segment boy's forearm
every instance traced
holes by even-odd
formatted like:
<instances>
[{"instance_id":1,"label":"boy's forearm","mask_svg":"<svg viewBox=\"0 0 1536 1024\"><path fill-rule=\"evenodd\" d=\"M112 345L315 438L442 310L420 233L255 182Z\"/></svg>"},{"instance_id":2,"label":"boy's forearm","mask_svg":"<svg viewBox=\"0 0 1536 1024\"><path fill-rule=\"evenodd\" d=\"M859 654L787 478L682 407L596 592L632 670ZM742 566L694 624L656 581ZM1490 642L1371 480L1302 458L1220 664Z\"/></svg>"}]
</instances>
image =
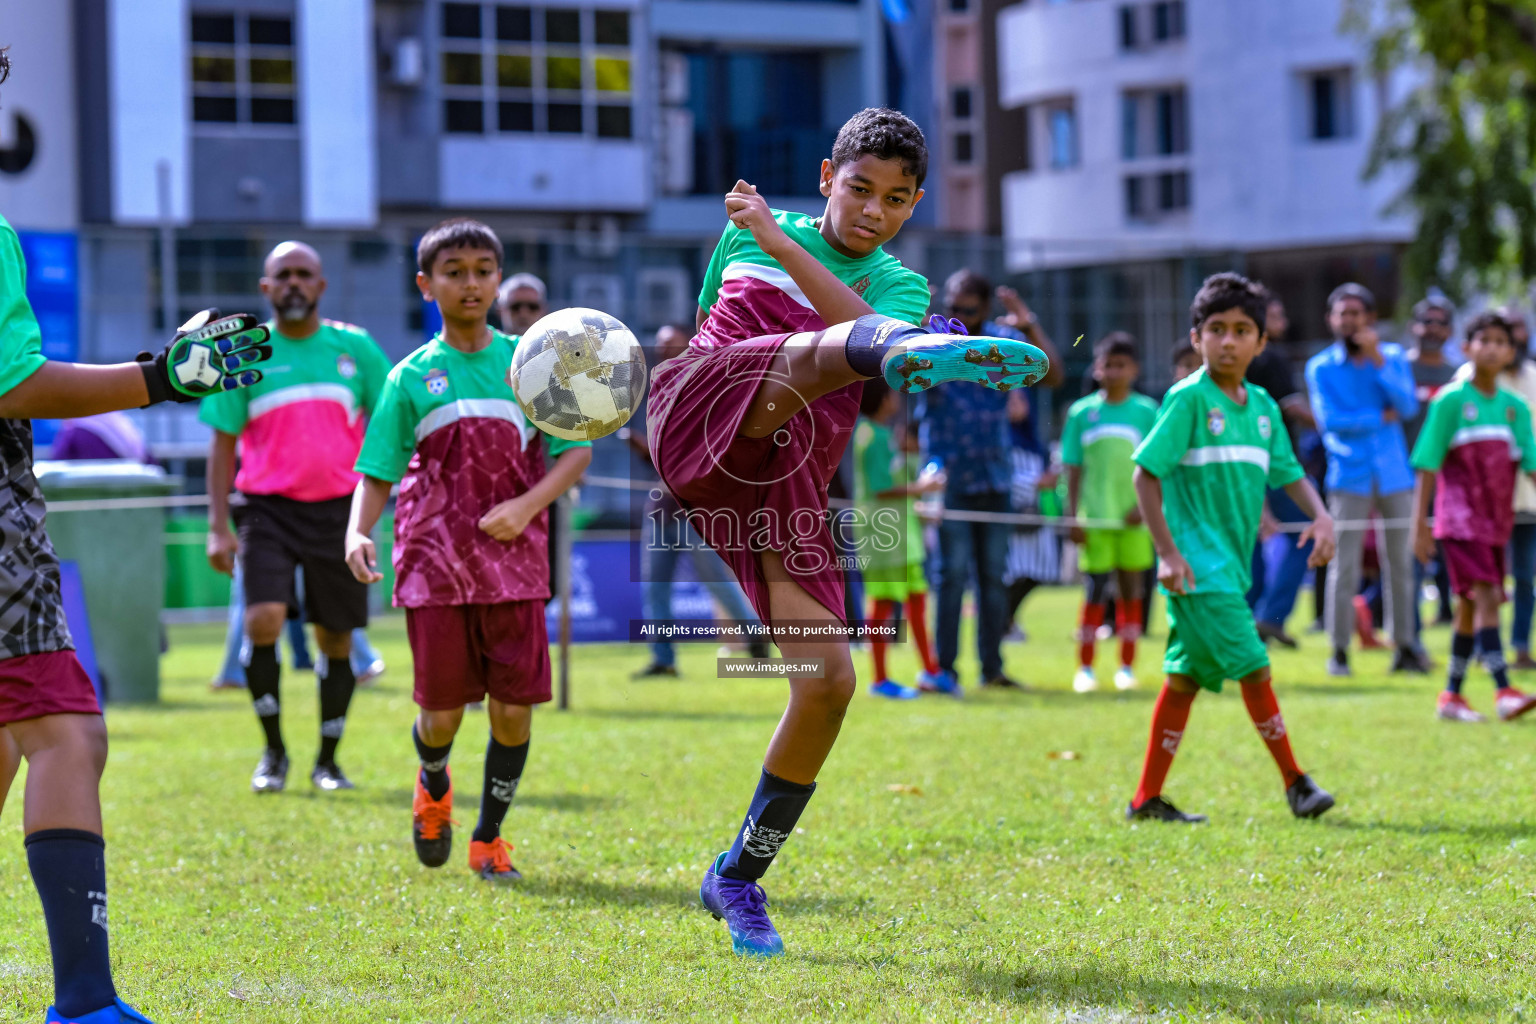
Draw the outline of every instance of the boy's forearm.
<instances>
[{"instance_id":1,"label":"boy's forearm","mask_svg":"<svg viewBox=\"0 0 1536 1024\"><path fill-rule=\"evenodd\" d=\"M548 473L536 484L525 493L524 497L535 506L536 510L546 508L575 484L590 464L592 449L588 447L567 449L555 460Z\"/></svg>"},{"instance_id":2,"label":"boy's forearm","mask_svg":"<svg viewBox=\"0 0 1536 1024\"><path fill-rule=\"evenodd\" d=\"M1144 524L1151 535L1155 549L1160 557L1169 558L1179 554L1163 512L1162 501L1162 487L1160 479L1138 466L1133 476L1138 504Z\"/></svg>"},{"instance_id":3,"label":"boy's forearm","mask_svg":"<svg viewBox=\"0 0 1536 1024\"><path fill-rule=\"evenodd\" d=\"M349 530L366 535L371 535L386 507L392 487L391 482L364 475L355 490L349 517Z\"/></svg>"},{"instance_id":4,"label":"boy's forearm","mask_svg":"<svg viewBox=\"0 0 1536 1024\"><path fill-rule=\"evenodd\" d=\"M1414 515L1416 524L1422 525L1427 522L1430 512L1435 474L1425 470L1418 470L1415 477L1414 500Z\"/></svg>"},{"instance_id":5,"label":"boy's forearm","mask_svg":"<svg viewBox=\"0 0 1536 1024\"><path fill-rule=\"evenodd\" d=\"M801 246L788 236L781 252L770 253L780 264L804 293L817 313L827 325L832 325L851 321L874 312L869 305Z\"/></svg>"},{"instance_id":6,"label":"boy's forearm","mask_svg":"<svg viewBox=\"0 0 1536 1024\"><path fill-rule=\"evenodd\" d=\"M150 402L143 370L137 362L105 366L49 361L0 398L0 418L31 419L69 419L140 407Z\"/></svg>"},{"instance_id":7,"label":"boy's forearm","mask_svg":"<svg viewBox=\"0 0 1536 1024\"><path fill-rule=\"evenodd\" d=\"M1078 508L1080 496L1082 468L1076 465L1068 466L1067 506L1065 511L1069 518L1075 518Z\"/></svg>"},{"instance_id":8,"label":"boy's forearm","mask_svg":"<svg viewBox=\"0 0 1536 1024\"><path fill-rule=\"evenodd\" d=\"M1303 476L1297 480L1285 485L1284 490L1308 518L1314 520L1327 513L1326 506L1318 492L1307 477Z\"/></svg>"}]
</instances>

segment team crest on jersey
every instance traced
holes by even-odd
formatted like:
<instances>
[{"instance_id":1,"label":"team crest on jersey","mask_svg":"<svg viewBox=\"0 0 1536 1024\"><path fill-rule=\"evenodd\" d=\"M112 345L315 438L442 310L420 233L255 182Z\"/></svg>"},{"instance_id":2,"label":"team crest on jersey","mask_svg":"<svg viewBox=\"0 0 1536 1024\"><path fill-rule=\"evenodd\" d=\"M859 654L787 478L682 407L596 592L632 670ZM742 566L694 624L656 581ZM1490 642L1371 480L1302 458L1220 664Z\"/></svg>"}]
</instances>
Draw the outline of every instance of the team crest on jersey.
<instances>
[{"instance_id":1,"label":"team crest on jersey","mask_svg":"<svg viewBox=\"0 0 1536 1024\"><path fill-rule=\"evenodd\" d=\"M1212 409L1208 411L1206 423L1208 431L1214 436L1220 437L1224 432L1226 427L1225 417L1221 410L1217 409Z\"/></svg>"},{"instance_id":2,"label":"team crest on jersey","mask_svg":"<svg viewBox=\"0 0 1536 1024\"><path fill-rule=\"evenodd\" d=\"M1100 417L1100 411L1095 409L1089 412L1087 417L1090 423L1097 423Z\"/></svg>"},{"instance_id":3,"label":"team crest on jersey","mask_svg":"<svg viewBox=\"0 0 1536 1024\"><path fill-rule=\"evenodd\" d=\"M349 355L344 353L338 356L337 363L337 369L340 375L346 379L351 379L355 377L357 373L357 365L354 359Z\"/></svg>"},{"instance_id":4,"label":"team crest on jersey","mask_svg":"<svg viewBox=\"0 0 1536 1024\"><path fill-rule=\"evenodd\" d=\"M1266 415L1260 415L1257 420L1257 425L1260 436L1265 439L1269 439L1271 432L1271 423L1270 418Z\"/></svg>"},{"instance_id":5,"label":"team crest on jersey","mask_svg":"<svg viewBox=\"0 0 1536 1024\"><path fill-rule=\"evenodd\" d=\"M862 296L871 283L868 274L852 285L851 289L857 295Z\"/></svg>"},{"instance_id":6,"label":"team crest on jersey","mask_svg":"<svg viewBox=\"0 0 1536 1024\"><path fill-rule=\"evenodd\" d=\"M448 385L448 375L446 371L440 368L433 368L423 378L428 393L434 396L440 396L446 392Z\"/></svg>"},{"instance_id":7,"label":"team crest on jersey","mask_svg":"<svg viewBox=\"0 0 1536 1024\"><path fill-rule=\"evenodd\" d=\"M1462 415L1465 420L1469 422L1475 421L1477 417L1477 410L1475 404L1468 402L1463 405L1462 411Z\"/></svg>"}]
</instances>

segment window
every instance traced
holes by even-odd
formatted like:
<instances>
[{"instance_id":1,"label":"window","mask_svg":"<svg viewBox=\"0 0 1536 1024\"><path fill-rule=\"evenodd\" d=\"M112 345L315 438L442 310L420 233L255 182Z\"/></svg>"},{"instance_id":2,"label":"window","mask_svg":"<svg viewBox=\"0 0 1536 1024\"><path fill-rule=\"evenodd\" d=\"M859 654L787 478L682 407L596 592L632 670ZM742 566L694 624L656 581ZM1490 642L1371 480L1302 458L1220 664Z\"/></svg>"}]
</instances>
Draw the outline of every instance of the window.
<instances>
[{"instance_id":1,"label":"window","mask_svg":"<svg viewBox=\"0 0 1536 1024\"><path fill-rule=\"evenodd\" d=\"M1129 220L1147 222L1186 210L1190 207L1190 185L1188 171L1179 170L1145 175L1134 175L1124 178L1126 215Z\"/></svg>"},{"instance_id":2,"label":"window","mask_svg":"<svg viewBox=\"0 0 1536 1024\"><path fill-rule=\"evenodd\" d=\"M1353 84L1351 71L1346 68L1306 74L1304 78L1306 92L1307 126L1307 137L1319 141L1353 137L1354 132L1353 117Z\"/></svg>"},{"instance_id":3,"label":"window","mask_svg":"<svg viewBox=\"0 0 1536 1024\"><path fill-rule=\"evenodd\" d=\"M440 64L444 128L448 132L478 134L486 131L591 135L606 138L630 138L634 135L633 110L635 79L631 41L631 11L624 9L547 8L493 3L443 3L442 8L442 48Z\"/></svg>"},{"instance_id":4,"label":"window","mask_svg":"<svg viewBox=\"0 0 1536 1024\"><path fill-rule=\"evenodd\" d=\"M1049 166L1053 169L1063 169L1076 166L1078 162L1078 151L1077 128L1074 102L1068 100L1051 103L1045 106L1045 123L1048 143L1047 148Z\"/></svg>"},{"instance_id":5,"label":"window","mask_svg":"<svg viewBox=\"0 0 1536 1024\"><path fill-rule=\"evenodd\" d=\"M1127 160L1158 156L1167 156L1188 153L1189 146L1186 92L1181 86L1172 88L1132 91L1122 95L1122 157Z\"/></svg>"},{"instance_id":6,"label":"window","mask_svg":"<svg viewBox=\"0 0 1536 1024\"><path fill-rule=\"evenodd\" d=\"M1135 50L1182 40L1185 36L1185 0L1155 0L1149 3L1124 4L1119 9L1119 25L1120 45L1123 50Z\"/></svg>"},{"instance_id":7,"label":"window","mask_svg":"<svg viewBox=\"0 0 1536 1024\"><path fill-rule=\"evenodd\" d=\"M962 86L952 89L952 116L956 119L969 119L972 115L972 89L967 86Z\"/></svg>"},{"instance_id":8,"label":"window","mask_svg":"<svg viewBox=\"0 0 1536 1024\"><path fill-rule=\"evenodd\" d=\"M949 10L953 13L966 13L969 9L969 0L949 0L948 5Z\"/></svg>"},{"instance_id":9,"label":"window","mask_svg":"<svg viewBox=\"0 0 1536 1024\"><path fill-rule=\"evenodd\" d=\"M954 159L957 164L970 164L973 160L973 135L969 132L959 132L954 135Z\"/></svg>"},{"instance_id":10,"label":"window","mask_svg":"<svg viewBox=\"0 0 1536 1024\"><path fill-rule=\"evenodd\" d=\"M191 72L193 120L200 123L292 125L296 122L296 80L292 18L238 14L196 14L191 17Z\"/></svg>"}]
</instances>

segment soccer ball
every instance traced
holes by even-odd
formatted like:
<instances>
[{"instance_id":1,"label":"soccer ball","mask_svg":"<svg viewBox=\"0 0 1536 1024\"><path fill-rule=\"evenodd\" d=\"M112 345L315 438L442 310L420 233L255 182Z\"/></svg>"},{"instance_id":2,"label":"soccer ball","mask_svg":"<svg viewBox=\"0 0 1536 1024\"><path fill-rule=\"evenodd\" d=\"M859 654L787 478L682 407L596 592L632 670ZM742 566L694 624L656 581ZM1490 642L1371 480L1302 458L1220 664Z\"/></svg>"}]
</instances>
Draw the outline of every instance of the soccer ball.
<instances>
[{"instance_id":1,"label":"soccer ball","mask_svg":"<svg viewBox=\"0 0 1536 1024\"><path fill-rule=\"evenodd\" d=\"M644 352L632 332L616 318L595 309L575 307L551 312L532 325L518 343L508 378L517 400L529 419L547 433L566 440L595 440L615 432L628 421L644 398L647 376Z\"/></svg>"}]
</instances>

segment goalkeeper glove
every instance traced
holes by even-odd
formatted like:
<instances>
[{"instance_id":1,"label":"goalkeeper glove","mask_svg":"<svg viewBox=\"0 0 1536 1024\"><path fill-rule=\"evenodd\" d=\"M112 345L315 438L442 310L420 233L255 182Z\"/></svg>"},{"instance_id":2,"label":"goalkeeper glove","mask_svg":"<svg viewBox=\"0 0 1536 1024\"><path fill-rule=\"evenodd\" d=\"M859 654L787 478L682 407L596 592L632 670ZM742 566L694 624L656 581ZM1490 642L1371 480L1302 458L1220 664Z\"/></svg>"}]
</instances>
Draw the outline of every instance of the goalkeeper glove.
<instances>
[{"instance_id":1,"label":"goalkeeper glove","mask_svg":"<svg viewBox=\"0 0 1536 1024\"><path fill-rule=\"evenodd\" d=\"M136 357L144 376L150 404L171 401L186 403L211 395L253 385L263 377L260 371L250 368L271 358L270 331L251 314L236 314L221 318L217 309L207 309L188 319L159 354L141 353Z\"/></svg>"}]
</instances>

